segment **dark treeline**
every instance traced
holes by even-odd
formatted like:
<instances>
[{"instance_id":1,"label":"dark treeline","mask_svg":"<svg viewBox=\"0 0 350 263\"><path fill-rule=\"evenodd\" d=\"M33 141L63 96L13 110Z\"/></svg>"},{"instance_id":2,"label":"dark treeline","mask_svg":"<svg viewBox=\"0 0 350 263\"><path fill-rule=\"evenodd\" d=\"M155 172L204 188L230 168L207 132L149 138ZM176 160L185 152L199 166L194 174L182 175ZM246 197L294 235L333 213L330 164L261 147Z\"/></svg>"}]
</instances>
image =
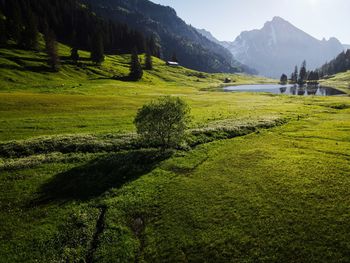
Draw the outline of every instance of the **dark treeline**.
<instances>
[{"instance_id":1,"label":"dark treeline","mask_svg":"<svg viewBox=\"0 0 350 263\"><path fill-rule=\"evenodd\" d=\"M297 67L296 65L294 70L291 74L289 79L289 83L292 84L297 84L301 86L305 84L317 84L320 78L320 76L318 70L314 71L308 71L307 69L307 65L306 61L303 61L301 65L300 70L298 70L298 65ZM280 83L285 84L288 82L286 74L282 74L280 81Z\"/></svg>"},{"instance_id":2,"label":"dark treeline","mask_svg":"<svg viewBox=\"0 0 350 263\"><path fill-rule=\"evenodd\" d=\"M350 49L341 53L334 59L328 62L318 69L314 71L307 71L306 64L304 60L299 72L297 66L295 66L295 69L290 78L288 83L302 85L308 83L312 84L318 82L320 78L322 78L350 70ZM284 73L281 77L281 83L282 81L282 77L284 77Z\"/></svg>"},{"instance_id":3,"label":"dark treeline","mask_svg":"<svg viewBox=\"0 0 350 263\"><path fill-rule=\"evenodd\" d=\"M97 48L108 54L117 54L130 53L135 49L142 53L147 50L152 56L159 56L159 46L153 37L146 37L140 32L136 30L130 29L127 25L110 21L106 21L98 17L91 12L88 7L79 3L75 0L15 0L0 0L0 29L1 31L0 44L4 44L10 39L14 40L18 45L24 48L33 49L37 49L39 32L45 34L48 32L53 32L57 41L69 45L75 49L90 50Z\"/></svg>"},{"instance_id":4,"label":"dark treeline","mask_svg":"<svg viewBox=\"0 0 350 263\"><path fill-rule=\"evenodd\" d=\"M349 70L350 70L350 49L348 49L345 53L345 51L341 53L333 60L325 64L320 68L319 67L318 71L321 77L325 77L326 76L335 74Z\"/></svg>"}]
</instances>

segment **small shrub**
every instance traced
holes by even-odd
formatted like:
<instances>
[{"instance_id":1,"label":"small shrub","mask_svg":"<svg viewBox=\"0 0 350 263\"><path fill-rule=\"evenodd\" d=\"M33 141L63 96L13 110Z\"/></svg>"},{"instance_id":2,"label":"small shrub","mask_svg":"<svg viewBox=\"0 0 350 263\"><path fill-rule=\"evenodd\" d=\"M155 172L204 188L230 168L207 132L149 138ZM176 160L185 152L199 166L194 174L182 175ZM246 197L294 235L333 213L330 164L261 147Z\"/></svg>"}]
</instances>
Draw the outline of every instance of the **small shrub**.
<instances>
[{"instance_id":1,"label":"small shrub","mask_svg":"<svg viewBox=\"0 0 350 263\"><path fill-rule=\"evenodd\" d=\"M138 112L134 121L138 133L144 141L153 146L159 146L163 148L171 148L179 146L183 140L189 119L190 108L182 99L171 97L164 97L143 106Z\"/></svg>"}]
</instances>

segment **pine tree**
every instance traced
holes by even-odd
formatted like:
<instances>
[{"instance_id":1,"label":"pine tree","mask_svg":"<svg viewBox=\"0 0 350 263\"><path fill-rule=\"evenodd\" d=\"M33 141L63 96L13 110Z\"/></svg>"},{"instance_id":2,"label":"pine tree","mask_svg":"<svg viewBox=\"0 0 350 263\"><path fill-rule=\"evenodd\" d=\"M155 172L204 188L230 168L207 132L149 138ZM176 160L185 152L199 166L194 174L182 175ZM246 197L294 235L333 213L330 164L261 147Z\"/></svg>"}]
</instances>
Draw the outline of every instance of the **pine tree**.
<instances>
[{"instance_id":1,"label":"pine tree","mask_svg":"<svg viewBox=\"0 0 350 263\"><path fill-rule=\"evenodd\" d=\"M93 38L92 42L91 55L91 59L96 65L100 65L104 60L105 59L104 54L104 49L102 37L100 33L96 33Z\"/></svg>"},{"instance_id":2,"label":"pine tree","mask_svg":"<svg viewBox=\"0 0 350 263\"><path fill-rule=\"evenodd\" d=\"M137 81L141 79L143 75L143 71L141 65L139 61L138 55L136 50L135 49L131 56L131 60L130 69L129 78L134 81Z\"/></svg>"},{"instance_id":3,"label":"pine tree","mask_svg":"<svg viewBox=\"0 0 350 263\"><path fill-rule=\"evenodd\" d=\"M49 32L45 37L46 50L48 57L48 64L52 70L52 71L57 72L59 71L59 60L57 46L55 34L51 31L49 31Z\"/></svg>"},{"instance_id":4,"label":"pine tree","mask_svg":"<svg viewBox=\"0 0 350 263\"><path fill-rule=\"evenodd\" d=\"M149 51L147 51L145 57L145 69L148 70L152 70L153 68L153 62L152 57Z\"/></svg>"},{"instance_id":5,"label":"pine tree","mask_svg":"<svg viewBox=\"0 0 350 263\"><path fill-rule=\"evenodd\" d=\"M295 84L298 82L298 66L295 66L293 77L292 81L294 85Z\"/></svg>"},{"instance_id":6,"label":"pine tree","mask_svg":"<svg viewBox=\"0 0 350 263\"><path fill-rule=\"evenodd\" d=\"M71 60L76 64L77 64L80 58L78 51L78 49L76 48L72 48L71 51Z\"/></svg>"},{"instance_id":7,"label":"pine tree","mask_svg":"<svg viewBox=\"0 0 350 263\"><path fill-rule=\"evenodd\" d=\"M298 84L300 85L304 85L307 78L306 62L307 61L303 61L300 71L299 75Z\"/></svg>"}]
</instances>

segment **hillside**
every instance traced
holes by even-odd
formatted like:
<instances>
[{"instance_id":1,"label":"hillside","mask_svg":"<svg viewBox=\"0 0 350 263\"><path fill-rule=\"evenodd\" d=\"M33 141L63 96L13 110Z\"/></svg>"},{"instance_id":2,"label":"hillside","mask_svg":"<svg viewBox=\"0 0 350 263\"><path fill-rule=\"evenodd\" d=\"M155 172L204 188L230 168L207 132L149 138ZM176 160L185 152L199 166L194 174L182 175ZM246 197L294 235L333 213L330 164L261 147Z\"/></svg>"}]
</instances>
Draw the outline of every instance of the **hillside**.
<instances>
[{"instance_id":1,"label":"hillside","mask_svg":"<svg viewBox=\"0 0 350 263\"><path fill-rule=\"evenodd\" d=\"M106 19L111 19L119 23L124 23L150 36L154 36L157 40L161 47L161 57L168 60L172 58L175 53L179 61L186 67L207 72L222 72L231 73L244 71L248 73L254 73L254 71L235 60L231 53L220 45L207 39L207 38L198 33L196 29L186 24L182 19L178 17L174 9L153 3L147 0L130 1L128 0L81 0L87 4L100 16Z\"/></svg>"},{"instance_id":2,"label":"hillside","mask_svg":"<svg viewBox=\"0 0 350 263\"><path fill-rule=\"evenodd\" d=\"M134 82L117 81L113 79L129 75L130 55L106 56L105 62L100 66L96 66L90 61L88 52L80 51L81 61L81 66L73 65L70 59L70 47L60 44L59 49L61 60L60 72L54 73L47 65L47 55L43 52L26 51L15 47L9 48L0 48L0 92L5 93L15 101L28 100L28 115L31 119L38 114L35 131L26 129L27 123L22 119L14 118L13 122L7 122L0 127L0 138L9 140L13 138L21 138L21 136L31 136L58 133L108 131L115 129L115 123L128 130L133 130L132 118L134 111L128 111L122 116L112 114L119 106L118 100L125 101L132 100L137 93L139 102L131 107L135 110L144 102L159 94L178 94L199 93L205 90L223 85L223 80L228 76L237 84L273 82L273 80L245 75L217 74L208 74L180 67L175 68L166 66L164 61L153 57L155 70L145 71L142 81ZM60 125L53 130L50 116L46 116L45 107L51 102L58 106L53 108L54 112L60 112L64 115L79 105L73 103L78 97L84 105L86 98L85 95L94 96L85 103L91 103L92 117L88 108L81 107L81 113L87 117L72 121L68 119L75 115L70 114L66 117L56 119ZM102 102L92 99L96 96L111 107L109 113L101 116L97 109L106 109ZM2 109L6 112L7 107L3 105ZM103 120L107 121L102 125L98 125ZM41 51L45 47L41 41ZM187 88L179 90L178 86ZM97 107L95 111L93 104ZM55 94L59 96L50 96ZM127 117L127 121L123 118Z\"/></svg>"}]
</instances>

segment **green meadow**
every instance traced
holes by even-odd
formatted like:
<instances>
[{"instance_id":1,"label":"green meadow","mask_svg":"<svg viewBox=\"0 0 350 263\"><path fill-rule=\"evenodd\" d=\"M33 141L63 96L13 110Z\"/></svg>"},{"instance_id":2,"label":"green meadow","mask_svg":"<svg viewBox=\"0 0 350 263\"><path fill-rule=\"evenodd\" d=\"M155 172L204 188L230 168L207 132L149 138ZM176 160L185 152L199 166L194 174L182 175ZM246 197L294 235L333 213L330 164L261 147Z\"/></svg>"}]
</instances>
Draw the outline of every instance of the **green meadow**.
<instances>
[{"instance_id":1,"label":"green meadow","mask_svg":"<svg viewBox=\"0 0 350 263\"><path fill-rule=\"evenodd\" d=\"M60 45L61 65L60 73L51 73L46 66L45 53L19 50L14 48L0 50L0 262L348 262L350 257L350 100L349 96L321 97L307 97L246 93L226 93L221 90L225 78L232 78L232 85L277 82L274 80L244 75L209 74L178 67L167 67L164 61L154 58L154 71L144 71L144 78L137 83L117 80L128 74L130 55L108 56L101 66L94 66L88 61L89 53L80 52L82 59L80 66L70 63L68 47ZM163 95L180 96L191 106L191 122L188 132L187 144L178 150L163 151L144 147L137 139L133 122L136 112L144 104ZM323 84L340 88L349 94L350 71L326 80Z\"/></svg>"}]
</instances>

